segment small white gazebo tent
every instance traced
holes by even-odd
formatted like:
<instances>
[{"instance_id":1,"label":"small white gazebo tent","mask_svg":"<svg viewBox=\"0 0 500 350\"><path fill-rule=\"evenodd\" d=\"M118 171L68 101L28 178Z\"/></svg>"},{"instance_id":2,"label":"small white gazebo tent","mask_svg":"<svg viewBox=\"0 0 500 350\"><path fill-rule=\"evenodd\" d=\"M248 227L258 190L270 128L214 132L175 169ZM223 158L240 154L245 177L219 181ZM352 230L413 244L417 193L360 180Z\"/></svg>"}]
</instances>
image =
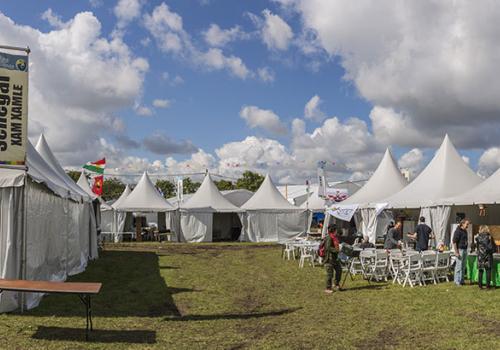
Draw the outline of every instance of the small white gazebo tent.
<instances>
[{"instance_id":1,"label":"small white gazebo tent","mask_svg":"<svg viewBox=\"0 0 500 350\"><path fill-rule=\"evenodd\" d=\"M271 176L267 175L259 188L251 198L240 208L246 211L240 215L243 227L240 240L244 241L261 242L277 242L292 239L306 232L307 231L308 219L307 210L293 206L283 197L272 181Z\"/></svg>"},{"instance_id":2,"label":"small white gazebo tent","mask_svg":"<svg viewBox=\"0 0 500 350\"><path fill-rule=\"evenodd\" d=\"M421 208L420 216L426 217L426 222L430 225L434 232L436 237L436 242L446 242L448 239L447 235L451 208L446 203L446 198L465 192L475 187L483 181L465 162L456 149L447 134L440 147L431 161L423 171L407 186L395 194L385 199L380 200L383 203L388 203L388 207L396 209L414 208L415 209Z\"/></svg>"},{"instance_id":3,"label":"small white gazebo tent","mask_svg":"<svg viewBox=\"0 0 500 350\"><path fill-rule=\"evenodd\" d=\"M358 228L363 234L363 236L368 238L371 243L375 243L377 236L382 234L392 218L391 212L386 212L376 208L376 203L385 198L403 189L408 183L401 173L389 149L386 149L385 153L378 166L370 178L360 190L350 197L341 203L341 205L359 205L358 211L354 217Z\"/></svg>"},{"instance_id":4,"label":"small white gazebo tent","mask_svg":"<svg viewBox=\"0 0 500 350\"><path fill-rule=\"evenodd\" d=\"M237 214L242 211L222 195L212 180L209 174L207 174L199 188L188 200L181 205L179 213L180 224L179 237L180 241L197 242L210 242L214 240L230 240L234 238L234 229L240 231L241 224Z\"/></svg>"},{"instance_id":5,"label":"small white gazebo tent","mask_svg":"<svg viewBox=\"0 0 500 350\"><path fill-rule=\"evenodd\" d=\"M117 200L110 205L105 207L101 205L101 218L102 222L101 225L103 233L113 235L113 240L116 242L120 241L121 235L119 235L125 231L125 227L130 227L131 223L132 215L126 212L120 212L116 210L116 207L125 200L131 191L130 186L126 185L125 189ZM127 221L129 224L127 225Z\"/></svg>"},{"instance_id":6,"label":"small white gazebo tent","mask_svg":"<svg viewBox=\"0 0 500 350\"><path fill-rule=\"evenodd\" d=\"M174 209L172 205L159 193L148 176L147 172L144 172L138 183L126 198L119 203L113 206L117 211L132 212L166 212Z\"/></svg>"}]
</instances>

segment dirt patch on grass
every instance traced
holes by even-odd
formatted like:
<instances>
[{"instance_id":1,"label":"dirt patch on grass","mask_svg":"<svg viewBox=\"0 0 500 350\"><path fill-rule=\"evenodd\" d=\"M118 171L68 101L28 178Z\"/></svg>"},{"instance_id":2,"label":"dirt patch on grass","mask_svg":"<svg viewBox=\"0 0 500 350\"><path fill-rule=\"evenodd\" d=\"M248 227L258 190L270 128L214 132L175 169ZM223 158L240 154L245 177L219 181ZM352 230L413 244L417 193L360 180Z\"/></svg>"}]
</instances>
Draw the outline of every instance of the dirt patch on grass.
<instances>
[{"instance_id":1,"label":"dirt patch on grass","mask_svg":"<svg viewBox=\"0 0 500 350\"><path fill-rule=\"evenodd\" d=\"M468 318L475 321L480 325L480 329L478 331L483 334L495 335L496 337L500 337L500 320L492 319L486 317L480 314L472 313L471 313L467 315L467 319Z\"/></svg>"},{"instance_id":2,"label":"dirt patch on grass","mask_svg":"<svg viewBox=\"0 0 500 350\"><path fill-rule=\"evenodd\" d=\"M210 244L188 244L180 243L178 244L174 243L164 244L158 243L157 245L149 243L144 244L138 243L112 243L104 245L104 250L108 251L128 251L151 252L155 252L159 255L170 254L196 254L202 252L209 252L213 256L219 256L220 252L229 251L239 251L244 250L246 251L268 249L278 249L281 247L276 244L233 244L229 245L221 243L221 244L214 243Z\"/></svg>"},{"instance_id":3,"label":"dirt patch on grass","mask_svg":"<svg viewBox=\"0 0 500 350\"><path fill-rule=\"evenodd\" d=\"M376 336L372 338L365 339L357 344L355 345L359 349L384 349L397 346L401 337L401 329L394 327L396 328L385 328L378 332Z\"/></svg>"}]
</instances>

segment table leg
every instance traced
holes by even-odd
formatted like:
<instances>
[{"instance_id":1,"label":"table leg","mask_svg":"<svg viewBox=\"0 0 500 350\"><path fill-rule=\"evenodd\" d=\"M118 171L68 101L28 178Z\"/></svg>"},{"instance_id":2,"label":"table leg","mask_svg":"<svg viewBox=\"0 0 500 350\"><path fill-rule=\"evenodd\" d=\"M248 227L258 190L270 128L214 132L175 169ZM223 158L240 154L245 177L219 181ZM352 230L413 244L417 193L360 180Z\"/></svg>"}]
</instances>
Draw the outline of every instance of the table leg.
<instances>
[{"instance_id":1,"label":"table leg","mask_svg":"<svg viewBox=\"0 0 500 350\"><path fill-rule=\"evenodd\" d=\"M89 336L89 329L93 330L92 324L91 311L90 295L85 294L81 294L80 296L79 294L80 299L84 305L86 310L86 337L85 337L88 342Z\"/></svg>"}]
</instances>

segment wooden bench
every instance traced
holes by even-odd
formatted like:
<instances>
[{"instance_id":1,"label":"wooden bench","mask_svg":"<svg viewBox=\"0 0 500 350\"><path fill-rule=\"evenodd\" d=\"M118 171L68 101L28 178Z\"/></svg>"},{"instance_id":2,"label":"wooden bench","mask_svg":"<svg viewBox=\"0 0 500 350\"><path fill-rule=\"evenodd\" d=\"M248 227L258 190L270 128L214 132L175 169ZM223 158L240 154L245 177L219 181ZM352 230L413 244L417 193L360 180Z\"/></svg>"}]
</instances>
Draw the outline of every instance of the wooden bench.
<instances>
[{"instance_id":1,"label":"wooden bench","mask_svg":"<svg viewBox=\"0 0 500 350\"><path fill-rule=\"evenodd\" d=\"M16 280L0 279L0 294L5 291L21 292L44 293L77 294L85 306L86 310L86 340L88 340L89 334L89 329L93 331L92 319L91 296L99 293L102 286L101 283L62 282L41 281L21 280Z\"/></svg>"}]
</instances>

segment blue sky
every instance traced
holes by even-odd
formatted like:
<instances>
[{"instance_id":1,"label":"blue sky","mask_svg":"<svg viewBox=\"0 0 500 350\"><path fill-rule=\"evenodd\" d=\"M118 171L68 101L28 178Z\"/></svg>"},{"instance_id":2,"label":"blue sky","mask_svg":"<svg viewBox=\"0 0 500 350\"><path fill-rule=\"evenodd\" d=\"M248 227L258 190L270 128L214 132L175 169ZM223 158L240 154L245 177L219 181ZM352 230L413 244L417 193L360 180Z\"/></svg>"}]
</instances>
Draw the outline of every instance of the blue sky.
<instances>
[{"instance_id":1,"label":"blue sky","mask_svg":"<svg viewBox=\"0 0 500 350\"><path fill-rule=\"evenodd\" d=\"M285 0L268 1L192 0L145 1L129 0L139 4L139 11L120 28L116 1L80 1L24 1L22 8L14 1L3 2L0 11L15 22L9 29L15 30L24 24L45 34L69 30L80 13L90 11L101 27L100 33L91 39L111 41L118 36L129 53L126 64L139 57L147 62L147 69L135 71L139 80L138 87L119 102L103 102L102 118L109 124L118 123L121 127L101 127L96 120L94 129L85 121L86 130L99 145L94 148L89 140L81 154L71 152L71 139L57 144L52 124L44 125L39 115L34 116L33 136L40 130L46 133L49 142L67 165L75 165L91 156L107 155L114 168L131 171L151 167L155 160L158 172L209 166L220 172L236 170L222 168L229 162L243 164L239 167L274 172L281 181L300 182L314 174L314 163L323 159L343 165L342 169L331 169L333 177L365 177L376 165L385 147L390 146L400 163L417 173L430 158L447 131L475 169L482 167L489 173L497 164L496 143L476 142L477 135L464 135L463 130L470 127L470 123L457 117L457 122L448 123L454 111L443 112L437 107L433 109L418 84L400 87L407 92L398 98L399 86L394 91L384 91L408 66L395 67L391 74L373 82L382 73L376 70L392 59L391 52L374 45L373 34L386 29L379 23L362 23L356 27L356 11L370 19L371 8L351 8L352 21L334 7L336 2ZM225 58L238 58L249 72L246 77L237 76L227 64L223 68L203 63L203 54L217 48ZM289 27L293 37L286 39L286 48L266 44L265 26L269 17ZM203 34L214 23L222 30L238 27L239 36L226 44L218 46L208 43ZM167 15L182 18L182 29L173 30L161 22L162 28L151 29L146 22L162 5L167 9ZM269 115L254 124L242 116L243 106L255 106L254 111L272 111L287 132L273 132ZM165 33L178 34L184 47L178 52L162 49L160 42ZM322 116L316 119L305 116L305 106L315 95L322 101L313 109ZM146 146L148 139L156 142L158 135L169 140L161 149ZM264 68L274 76L271 82L259 79L258 70ZM198 164L192 154L203 150L207 164ZM402 42L413 34L401 30L394 42ZM25 32L27 40L36 40L44 54L43 40ZM267 34L283 40L283 26ZM425 67L432 66L432 51L418 53L429 59ZM124 82L109 80L110 87L118 91ZM154 107L154 100L164 100L168 108ZM264 154L284 159L260 161ZM482 112L488 126L497 121ZM59 24L51 23L46 14L48 9ZM77 109L68 102L66 110L77 114ZM260 147L261 155L248 155L256 147ZM37 80L33 86L41 90L42 83ZM223 156L217 151L228 145ZM115 62L109 57L99 57L108 62ZM124 147L123 138L129 141L129 147ZM435 113L435 126L429 119ZM249 136L257 139L245 143ZM480 158L489 150L489 157ZM34 53L32 62L39 60ZM395 82L405 85L404 79ZM117 58L117 65L124 63Z\"/></svg>"}]
</instances>

